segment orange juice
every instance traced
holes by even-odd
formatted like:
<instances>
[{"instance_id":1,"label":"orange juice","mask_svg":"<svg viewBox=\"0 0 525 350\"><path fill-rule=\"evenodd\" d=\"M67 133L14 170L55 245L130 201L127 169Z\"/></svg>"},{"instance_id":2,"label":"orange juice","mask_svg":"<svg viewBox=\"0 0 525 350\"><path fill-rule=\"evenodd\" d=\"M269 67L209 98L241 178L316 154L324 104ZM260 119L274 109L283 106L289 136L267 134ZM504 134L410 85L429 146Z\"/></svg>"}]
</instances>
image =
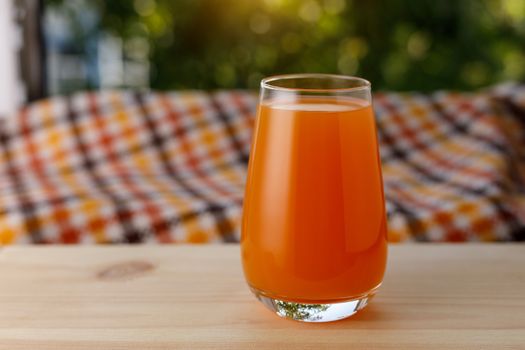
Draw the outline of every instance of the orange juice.
<instances>
[{"instance_id":1,"label":"orange juice","mask_svg":"<svg viewBox=\"0 0 525 350\"><path fill-rule=\"evenodd\" d=\"M369 102L355 98L317 97L300 97L295 100L268 100L260 105L250 161L244 207L241 246L245 276L250 286L270 298L303 303L327 303L355 299L371 291L381 283L385 269L387 248L386 223L379 154L373 112Z\"/></svg>"}]
</instances>

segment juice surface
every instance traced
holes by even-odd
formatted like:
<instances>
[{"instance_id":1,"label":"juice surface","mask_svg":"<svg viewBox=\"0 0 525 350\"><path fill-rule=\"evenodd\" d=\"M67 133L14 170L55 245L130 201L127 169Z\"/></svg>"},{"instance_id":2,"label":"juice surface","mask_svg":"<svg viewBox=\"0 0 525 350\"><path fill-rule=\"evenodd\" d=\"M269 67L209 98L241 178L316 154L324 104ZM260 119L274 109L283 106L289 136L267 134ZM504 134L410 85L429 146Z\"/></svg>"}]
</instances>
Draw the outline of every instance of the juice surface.
<instances>
[{"instance_id":1,"label":"juice surface","mask_svg":"<svg viewBox=\"0 0 525 350\"><path fill-rule=\"evenodd\" d=\"M267 101L260 106L250 161L244 207L241 245L244 271L249 284L273 298L301 302L317 302L349 299L366 293L381 283L385 268L387 247L385 210L379 157L373 112L369 102L356 99L316 98L312 97L291 101Z\"/></svg>"}]
</instances>

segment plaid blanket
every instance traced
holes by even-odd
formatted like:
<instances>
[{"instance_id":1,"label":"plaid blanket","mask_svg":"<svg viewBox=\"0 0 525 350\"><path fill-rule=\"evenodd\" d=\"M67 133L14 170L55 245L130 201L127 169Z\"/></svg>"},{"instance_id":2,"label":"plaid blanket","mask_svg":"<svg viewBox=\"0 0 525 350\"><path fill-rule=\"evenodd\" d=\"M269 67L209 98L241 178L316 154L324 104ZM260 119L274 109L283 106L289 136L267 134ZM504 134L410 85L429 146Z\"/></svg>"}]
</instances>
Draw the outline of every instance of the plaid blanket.
<instances>
[{"instance_id":1,"label":"plaid blanket","mask_svg":"<svg viewBox=\"0 0 525 350\"><path fill-rule=\"evenodd\" d=\"M67 97L55 97L29 105L13 117L0 120L0 243L53 243L238 242L244 181L257 98L255 94L239 91L208 93L195 91L170 93L115 91L83 93ZM502 241L525 240L525 86L506 85L474 94L441 92L428 95L419 94L382 93L374 95L383 162L389 224L389 240L394 241Z\"/></svg>"}]
</instances>

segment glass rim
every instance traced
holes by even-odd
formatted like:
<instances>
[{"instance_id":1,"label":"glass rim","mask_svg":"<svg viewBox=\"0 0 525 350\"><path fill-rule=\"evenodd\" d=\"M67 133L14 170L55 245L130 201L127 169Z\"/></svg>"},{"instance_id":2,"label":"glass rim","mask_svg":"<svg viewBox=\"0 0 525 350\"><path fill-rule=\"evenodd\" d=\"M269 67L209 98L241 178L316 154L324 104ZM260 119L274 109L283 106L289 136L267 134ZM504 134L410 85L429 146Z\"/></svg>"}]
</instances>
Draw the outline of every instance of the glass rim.
<instances>
[{"instance_id":1,"label":"glass rim","mask_svg":"<svg viewBox=\"0 0 525 350\"><path fill-rule=\"evenodd\" d=\"M366 79L358 77L334 74L316 73L299 73L297 74L289 74L275 75L264 78L261 81L261 88L279 91L296 92L325 92L329 93L338 92L350 92L371 89L371 83ZM360 83L360 86L328 88L308 88L284 87L275 85L270 83L280 80L300 79L313 78L336 79L348 81L356 81Z\"/></svg>"}]
</instances>

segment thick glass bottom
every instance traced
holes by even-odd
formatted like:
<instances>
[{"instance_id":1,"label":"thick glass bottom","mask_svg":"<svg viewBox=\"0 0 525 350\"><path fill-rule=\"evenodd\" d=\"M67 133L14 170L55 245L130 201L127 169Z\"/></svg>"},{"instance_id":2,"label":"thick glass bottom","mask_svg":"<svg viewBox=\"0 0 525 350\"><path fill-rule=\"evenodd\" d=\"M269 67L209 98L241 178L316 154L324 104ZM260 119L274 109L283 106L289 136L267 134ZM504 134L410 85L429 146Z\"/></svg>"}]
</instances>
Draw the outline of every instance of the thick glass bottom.
<instances>
[{"instance_id":1,"label":"thick glass bottom","mask_svg":"<svg viewBox=\"0 0 525 350\"><path fill-rule=\"evenodd\" d=\"M365 307L374 295L377 288L375 288L369 293L356 298L330 303L300 303L287 301L271 298L255 288L251 287L252 291L259 300L269 309L281 317L304 322L330 322L344 319L349 317Z\"/></svg>"}]
</instances>

